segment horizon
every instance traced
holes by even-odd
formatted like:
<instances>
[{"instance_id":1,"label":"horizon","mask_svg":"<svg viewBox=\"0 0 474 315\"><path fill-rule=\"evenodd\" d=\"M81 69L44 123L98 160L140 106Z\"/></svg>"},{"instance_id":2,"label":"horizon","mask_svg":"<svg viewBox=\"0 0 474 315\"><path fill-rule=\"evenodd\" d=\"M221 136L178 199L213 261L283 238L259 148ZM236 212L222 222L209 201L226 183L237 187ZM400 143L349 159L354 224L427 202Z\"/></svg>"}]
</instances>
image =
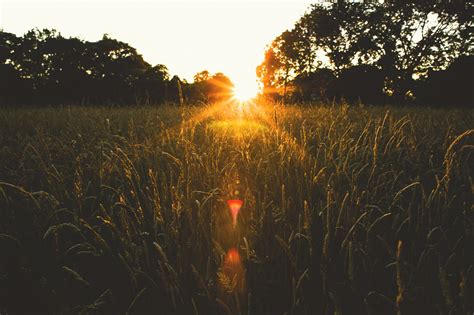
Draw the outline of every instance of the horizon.
<instances>
[{"instance_id":1,"label":"horizon","mask_svg":"<svg viewBox=\"0 0 474 315\"><path fill-rule=\"evenodd\" d=\"M141 0L136 2L123 1L113 2L109 0L67 2L63 0L35 2L30 0L11 1L7 0L0 3L0 29L20 36L32 29L54 29L66 37L75 37L89 41L98 41L106 34L113 38L131 45L143 56L144 60L153 65L162 64L166 66L171 76L175 75L192 83L194 74L204 70L214 73L221 72L228 76L238 88L256 91L258 84L255 71L258 64L263 60L265 47L281 32L292 27L308 8L313 1L275 1L261 0L256 2L228 0L220 1L181 1L171 2L166 0L150 1ZM82 22L87 14L87 23ZM20 14L24 14L22 19L17 18ZM131 19L129 23L124 23L127 19Z\"/></svg>"}]
</instances>

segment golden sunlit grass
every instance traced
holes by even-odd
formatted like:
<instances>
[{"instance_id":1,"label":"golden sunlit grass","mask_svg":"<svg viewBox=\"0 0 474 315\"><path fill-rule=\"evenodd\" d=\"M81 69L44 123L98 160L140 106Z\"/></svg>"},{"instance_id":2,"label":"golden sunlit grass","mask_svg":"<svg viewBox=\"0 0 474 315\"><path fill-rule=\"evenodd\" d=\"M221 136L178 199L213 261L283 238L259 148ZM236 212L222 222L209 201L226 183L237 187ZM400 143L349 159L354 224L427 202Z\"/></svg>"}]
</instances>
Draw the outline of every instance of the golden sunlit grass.
<instances>
[{"instance_id":1,"label":"golden sunlit grass","mask_svg":"<svg viewBox=\"0 0 474 315\"><path fill-rule=\"evenodd\" d=\"M0 313L49 313L210 314L215 313L292 314L367 313L436 313L439 309L462 313L471 312L470 292L473 266L469 250L473 241L471 197L473 130L472 111L352 106L288 107L233 101L198 107L83 108L3 109L0 116L0 281ZM234 218L226 202L231 198L244 201Z\"/></svg>"},{"instance_id":2,"label":"golden sunlit grass","mask_svg":"<svg viewBox=\"0 0 474 315\"><path fill-rule=\"evenodd\" d=\"M247 136L253 136L254 133L268 129L263 125L253 120L243 119L229 119L227 120L220 120L209 123L208 128L214 130L218 133L223 133L221 132L230 133L234 135Z\"/></svg>"}]
</instances>

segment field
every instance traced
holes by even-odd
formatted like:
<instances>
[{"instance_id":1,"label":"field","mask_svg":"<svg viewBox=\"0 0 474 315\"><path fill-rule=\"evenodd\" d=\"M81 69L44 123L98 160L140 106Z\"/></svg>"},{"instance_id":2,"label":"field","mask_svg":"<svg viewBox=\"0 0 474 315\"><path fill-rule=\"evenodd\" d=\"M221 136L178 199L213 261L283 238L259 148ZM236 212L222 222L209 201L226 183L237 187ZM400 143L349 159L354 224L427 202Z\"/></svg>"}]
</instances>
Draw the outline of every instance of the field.
<instances>
[{"instance_id":1,"label":"field","mask_svg":"<svg viewBox=\"0 0 474 315\"><path fill-rule=\"evenodd\" d=\"M75 107L0 110L0 314L44 313L49 314L333 314L467 314L474 311L474 235L473 182L474 114L473 110L447 110L413 107L329 106L290 106L222 103L201 107L174 107L95 108ZM234 227L226 200L239 198L244 202Z\"/></svg>"}]
</instances>

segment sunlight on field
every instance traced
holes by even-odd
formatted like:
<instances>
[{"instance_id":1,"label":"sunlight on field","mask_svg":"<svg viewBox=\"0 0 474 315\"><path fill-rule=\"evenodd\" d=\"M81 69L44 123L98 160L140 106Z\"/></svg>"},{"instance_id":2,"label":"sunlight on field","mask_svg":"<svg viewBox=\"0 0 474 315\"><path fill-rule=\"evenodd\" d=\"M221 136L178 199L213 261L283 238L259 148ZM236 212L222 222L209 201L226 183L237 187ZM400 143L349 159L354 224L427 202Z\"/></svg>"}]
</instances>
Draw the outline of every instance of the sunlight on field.
<instances>
[{"instance_id":1,"label":"sunlight on field","mask_svg":"<svg viewBox=\"0 0 474 315\"><path fill-rule=\"evenodd\" d=\"M206 114L200 114L197 116L205 117L210 120L206 123L206 128L210 129L218 136L224 136L228 135L239 138L239 142L255 136L263 136L269 132L269 127L273 127L267 122L270 120L269 115L269 109L263 105L258 104L252 101L243 102L234 100L229 102L225 102L213 105L214 108L208 109Z\"/></svg>"},{"instance_id":2,"label":"sunlight on field","mask_svg":"<svg viewBox=\"0 0 474 315\"><path fill-rule=\"evenodd\" d=\"M262 103L258 103L252 100L243 102L233 100L228 102L217 103L199 113L193 120L198 121L209 120L207 127L215 132L219 135L224 136L229 134L238 138L242 141L259 134L263 136L262 141L273 141L268 138L270 129L272 135L275 136L281 150L289 151L301 162L311 157L305 148L306 143L299 144L295 137L279 125L278 119L287 119L292 116L302 117L300 111L293 112L289 109L281 107L278 108L273 105Z\"/></svg>"},{"instance_id":3,"label":"sunlight on field","mask_svg":"<svg viewBox=\"0 0 474 315\"><path fill-rule=\"evenodd\" d=\"M353 313L362 314L366 308L378 309L380 302L373 292L375 284L387 311L372 314L392 314L393 306L404 298L424 298L426 294L412 293L410 278L421 273L417 287L450 290L456 282L447 276L450 261L463 266L456 281L468 284L472 264L465 253L468 245L458 241L473 236L468 225L470 206L465 197L471 194L473 128L471 112L361 106L324 106L303 108L295 105L282 106L262 103L229 101L200 107L181 108L176 106L125 108L95 108L77 107L4 110L0 118L0 207L1 249L5 257L14 257L20 248L31 261L38 259L53 267L43 280L77 310L89 310L91 301L74 299L93 291L100 313L120 314L123 309L135 310L132 314L146 314L143 309L182 314L197 313L255 314L288 312L318 314L305 301L319 297L323 299L330 292L356 308L361 299L353 294L354 287L368 301ZM36 296L52 292L38 281L34 293L29 292L31 281L15 269L4 272L23 288L11 301L32 301ZM419 272L402 262L411 254L419 268ZM368 288L365 278L382 279ZM29 272L36 267L30 264L23 267ZM416 247L411 248L407 237L414 240ZM444 237L441 229L452 231ZM58 309L69 309L61 304Z\"/></svg>"},{"instance_id":4,"label":"sunlight on field","mask_svg":"<svg viewBox=\"0 0 474 315\"><path fill-rule=\"evenodd\" d=\"M213 130L223 132L230 132L236 134L242 134L242 135L246 134L248 135L260 131L266 130L267 128L266 126L253 120L241 119L230 119L228 120L224 120L214 121L209 123L208 127Z\"/></svg>"}]
</instances>

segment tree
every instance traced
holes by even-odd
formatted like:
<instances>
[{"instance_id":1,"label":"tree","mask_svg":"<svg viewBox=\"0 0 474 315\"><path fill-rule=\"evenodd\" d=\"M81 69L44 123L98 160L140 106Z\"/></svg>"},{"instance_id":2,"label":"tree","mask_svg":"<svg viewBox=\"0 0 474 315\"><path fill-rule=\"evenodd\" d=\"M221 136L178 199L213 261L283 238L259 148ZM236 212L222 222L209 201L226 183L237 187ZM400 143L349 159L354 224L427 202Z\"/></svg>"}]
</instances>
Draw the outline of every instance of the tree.
<instances>
[{"instance_id":1,"label":"tree","mask_svg":"<svg viewBox=\"0 0 474 315\"><path fill-rule=\"evenodd\" d=\"M342 98L350 102L360 101L364 103L379 104L384 101L384 76L382 71L375 66L367 65L359 65L343 69L340 74L333 88L334 97L341 99Z\"/></svg>"},{"instance_id":2,"label":"tree","mask_svg":"<svg viewBox=\"0 0 474 315\"><path fill-rule=\"evenodd\" d=\"M138 80L151 66L143 60L142 56L137 53L136 49L125 43L109 38L106 34L101 40L91 45L91 49L92 59L94 67L89 69L92 77L99 83L97 86L97 94L102 102L108 101L124 103L129 103L133 102L133 86ZM106 99L111 96L117 96L110 99Z\"/></svg>"},{"instance_id":3,"label":"tree","mask_svg":"<svg viewBox=\"0 0 474 315\"><path fill-rule=\"evenodd\" d=\"M215 74L208 80L209 88L209 101L211 102L222 101L228 99L232 97L233 84L231 80L224 74L219 72Z\"/></svg>"},{"instance_id":4,"label":"tree","mask_svg":"<svg viewBox=\"0 0 474 315\"><path fill-rule=\"evenodd\" d=\"M278 90L285 80L284 75L281 73L286 71L282 71L283 67L283 61L282 61L277 47L275 41L266 49L263 62L257 67L256 72L257 76L263 84L263 93L268 95L269 94L275 94Z\"/></svg>"},{"instance_id":5,"label":"tree","mask_svg":"<svg viewBox=\"0 0 474 315\"><path fill-rule=\"evenodd\" d=\"M473 48L465 40L466 29L472 24L463 13L468 7L467 2L460 1L449 3L433 1L424 1L409 3L402 1L387 1L382 4L339 3L330 7L314 6L308 21L317 21L309 26L322 47L326 52L338 71L355 64L372 64L381 68L386 76L386 89L392 93L400 100L406 99L413 84L413 76L433 68L437 69L444 68L460 54Z\"/></svg>"},{"instance_id":6,"label":"tree","mask_svg":"<svg viewBox=\"0 0 474 315\"><path fill-rule=\"evenodd\" d=\"M16 56L18 53L21 39L13 34L1 31L0 32L0 102L4 104L24 103L26 101L25 97L27 93L24 93L26 89L24 87L24 80L21 78L21 74L15 63Z\"/></svg>"},{"instance_id":7,"label":"tree","mask_svg":"<svg viewBox=\"0 0 474 315\"><path fill-rule=\"evenodd\" d=\"M202 71L197 73L196 73L193 78L195 83L199 82L203 82L206 81L210 79L210 75L209 71L205 70Z\"/></svg>"},{"instance_id":8,"label":"tree","mask_svg":"<svg viewBox=\"0 0 474 315\"><path fill-rule=\"evenodd\" d=\"M382 68L387 78L387 89L392 91L398 100L404 100L411 94L414 83L414 76L424 73L431 69L444 69L461 54L467 53L472 47L472 39L470 39L471 47L464 37L465 29L472 23L466 20L454 4L440 2L424 1L407 4L401 1L394 1L386 4L381 12L374 13L374 20L383 27L372 26L370 31L375 45L380 49L376 52L379 56L376 64Z\"/></svg>"},{"instance_id":9,"label":"tree","mask_svg":"<svg viewBox=\"0 0 474 315\"><path fill-rule=\"evenodd\" d=\"M472 54L473 40L469 30L473 25L471 18L473 9L467 1L452 1L448 2L430 1L421 1L410 3L398 0L379 3L358 3L342 1L331 4L316 4L311 6L309 11L296 23L294 29L284 32L273 41L266 51L264 61L257 69L257 73L265 87L282 87L285 92L287 85L295 78L304 76L320 66L320 61L317 57L318 52L323 52L330 60L329 66L338 77L346 69L359 65L370 65L381 69L384 77L384 91L401 102L413 96L414 78L430 70L444 69L459 56Z\"/></svg>"},{"instance_id":10,"label":"tree","mask_svg":"<svg viewBox=\"0 0 474 315\"><path fill-rule=\"evenodd\" d=\"M195 101L209 103L229 99L232 95L233 84L231 80L226 76L222 73L216 73L212 75L206 70L199 72L194 76L194 82L191 87L188 88L188 97L191 101Z\"/></svg>"},{"instance_id":11,"label":"tree","mask_svg":"<svg viewBox=\"0 0 474 315\"><path fill-rule=\"evenodd\" d=\"M89 42L74 38L66 38L54 30L41 30L35 29L28 32L22 37L17 37L12 34L0 32L0 78L1 92L0 101L4 104L17 104L21 103L42 104L94 103L101 104L109 102L115 104L150 103L160 103L165 101L169 75L165 66L159 65L153 67L146 62L136 49L127 44L111 38L106 35L100 40L96 42Z\"/></svg>"},{"instance_id":12,"label":"tree","mask_svg":"<svg viewBox=\"0 0 474 315\"><path fill-rule=\"evenodd\" d=\"M459 105L472 107L474 103L474 93L472 89L474 82L474 56L462 56L457 59L445 70L430 70L425 77L418 81L415 87L415 94L419 103L440 106L446 106Z\"/></svg>"},{"instance_id":13,"label":"tree","mask_svg":"<svg viewBox=\"0 0 474 315\"><path fill-rule=\"evenodd\" d=\"M163 103L166 99L167 87L167 83L169 80L169 76L167 67L163 65L157 65L148 69L140 75L134 85L134 96L137 104L156 104Z\"/></svg>"},{"instance_id":14,"label":"tree","mask_svg":"<svg viewBox=\"0 0 474 315\"><path fill-rule=\"evenodd\" d=\"M324 101L330 99L335 96L334 85L335 85L336 77L330 69L325 68L316 69L314 72L299 75L294 79L293 83L295 87L295 95L299 101Z\"/></svg>"}]
</instances>

